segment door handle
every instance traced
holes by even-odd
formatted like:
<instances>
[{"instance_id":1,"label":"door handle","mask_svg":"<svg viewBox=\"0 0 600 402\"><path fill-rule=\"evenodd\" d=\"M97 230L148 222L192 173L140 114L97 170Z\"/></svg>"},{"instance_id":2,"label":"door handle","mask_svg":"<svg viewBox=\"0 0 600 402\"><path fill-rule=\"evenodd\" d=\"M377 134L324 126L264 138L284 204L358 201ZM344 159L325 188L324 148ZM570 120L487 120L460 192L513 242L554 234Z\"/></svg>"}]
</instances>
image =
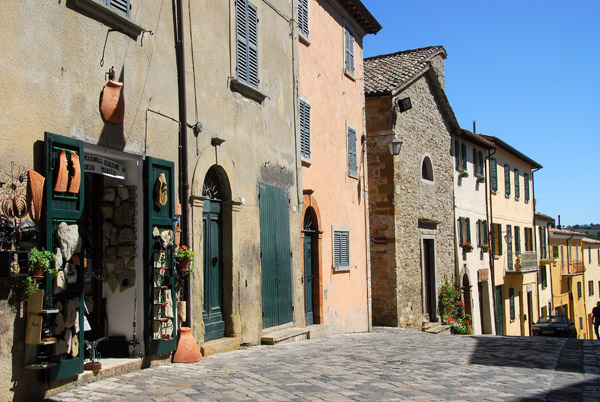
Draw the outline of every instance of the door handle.
<instances>
[{"instance_id":1,"label":"door handle","mask_svg":"<svg viewBox=\"0 0 600 402\"><path fill-rule=\"evenodd\" d=\"M212 261L212 266L215 266L217 263L218 259L215 255L215 257L213 257L211 263Z\"/></svg>"}]
</instances>

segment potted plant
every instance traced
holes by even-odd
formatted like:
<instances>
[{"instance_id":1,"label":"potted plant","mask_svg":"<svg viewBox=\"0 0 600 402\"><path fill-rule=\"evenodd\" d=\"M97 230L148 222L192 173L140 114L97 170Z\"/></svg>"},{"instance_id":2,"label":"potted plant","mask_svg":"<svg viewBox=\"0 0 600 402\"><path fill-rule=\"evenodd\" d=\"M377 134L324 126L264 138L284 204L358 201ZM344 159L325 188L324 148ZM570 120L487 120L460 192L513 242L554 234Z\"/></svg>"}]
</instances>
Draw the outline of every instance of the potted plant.
<instances>
[{"instance_id":1,"label":"potted plant","mask_svg":"<svg viewBox=\"0 0 600 402\"><path fill-rule=\"evenodd\" d=\"M29 267L29 272L32 277L38 279L42 279L46 271L48 271L52 277L56 277L59 271L54 267L54 263L56 260L56 256L50 251L48 251L43 248L39 250L35 247L30 249L28 253Z\"/></svg>"},{"instance_id":2,"label":"potted plant","mask_svg":"<svg viewBox=\"0 0 600 402\"><path fill-rule=\"evenodd\" d=\"M468 177L469 175L468 171L464 169L461 169L459 173L460 177Z\"/></svg>"},{"instance_id":3,"label":"potted plant","mask_svg":"<svg viewBox=\"0 0 600 402\"><path fill-rule=\"evenodd\" d=\"M190 271L189 265L195 254L194 251L188 248L184 244L176 249L175 254L175 258L177 261L178 272L182 273Z\"/></svg>"},{"instance_id":4,"label":"potted plant","mask_svg":"<svg viewBox=\"0 0 600 402\"><path fill-rule=\"evenodd\" d=\"M27 301L31 295L38 291L39 287L37 281L31 276L26 276L17 284L16 291L18 300L23 301Z\"/></svg>"},{"instance_id":5,"label":"potted plant","mask_svg":"<svg viewBox=\"0 0 600 402\"><path fill-rule=\"evenodd\" d=\"M484 245L481 246L481 251L484 252L488 252L489 250L489 245L484 244Z\"/></svg>"},{"instance_id":6,"label":"potted plant","mask_svg":"<svg viewBox=\"0 0 600 402\"><path fill-rule=\"evenodd\" d=\"M462 245L463 250L466 252L471 252L473 249L473 247L469 242L465 241Z\"/></svg>"}]
</instances>

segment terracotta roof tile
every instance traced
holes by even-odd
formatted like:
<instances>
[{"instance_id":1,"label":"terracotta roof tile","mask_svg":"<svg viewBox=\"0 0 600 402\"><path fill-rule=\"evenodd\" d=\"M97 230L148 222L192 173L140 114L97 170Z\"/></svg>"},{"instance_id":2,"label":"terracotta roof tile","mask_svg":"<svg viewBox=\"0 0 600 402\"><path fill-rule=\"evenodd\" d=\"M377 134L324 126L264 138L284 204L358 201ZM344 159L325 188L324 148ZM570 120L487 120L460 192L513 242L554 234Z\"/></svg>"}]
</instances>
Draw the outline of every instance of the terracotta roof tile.
<instances>
[{"instance_id":1,"label":"terracotta roof tile","mask_svg":"<svg viewBox=\"0 0 600 402\"><path fill-rule=\"evenodd\" d=\"M600 246L600 240L589 238L585 238L584 237L583 242L591 244L599 244Z\"/></svg>"},{"instance_id":2,"label":"terracotta roof tile","mask_svg":"<svg viewBox=\"0 0 600 402\"><path fill-rule=\"evenodd\" d=\"M585 233L571 230L566 229L550 228L549 229L550 233L556 234L559 235L573 235L582 236L582 237L586 235Z\"/></svg>"},{"instance_id":3,"label":"terracotta roof tile","mask_svg":"<svg viewBox=\"0 0 600 402\"><path fill-rule=\"evenodd\" d=\"M443 46L431 46L428 47L402 51L394 53L370 57L364 59L365 78L365 94L381 94L390 93L395 89L419 75L423 73L429 66L428 61L437 55L441 55L444 58L448 57Z\"/></svg>"}]
</instances>

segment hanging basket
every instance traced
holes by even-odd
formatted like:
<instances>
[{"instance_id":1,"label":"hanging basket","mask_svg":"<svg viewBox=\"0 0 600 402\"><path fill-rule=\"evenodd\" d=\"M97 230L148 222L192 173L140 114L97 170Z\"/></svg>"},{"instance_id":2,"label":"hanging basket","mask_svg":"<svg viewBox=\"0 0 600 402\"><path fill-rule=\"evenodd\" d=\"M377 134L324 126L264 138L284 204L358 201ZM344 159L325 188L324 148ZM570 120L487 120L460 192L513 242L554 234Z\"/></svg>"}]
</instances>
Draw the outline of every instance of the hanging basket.
<instances>
[{"instance_id":1,"label":"hanging basket","mask_svg":"<svg viewBox=\"0 0 600 402\"><path fill-rule=\"evenodd\" d=\"M178 273L184 273L188 272L190 268L189 266L191 261L189 260L191 259L182 259L177 261L177 269Z\"/></svg>"}]
</instances>

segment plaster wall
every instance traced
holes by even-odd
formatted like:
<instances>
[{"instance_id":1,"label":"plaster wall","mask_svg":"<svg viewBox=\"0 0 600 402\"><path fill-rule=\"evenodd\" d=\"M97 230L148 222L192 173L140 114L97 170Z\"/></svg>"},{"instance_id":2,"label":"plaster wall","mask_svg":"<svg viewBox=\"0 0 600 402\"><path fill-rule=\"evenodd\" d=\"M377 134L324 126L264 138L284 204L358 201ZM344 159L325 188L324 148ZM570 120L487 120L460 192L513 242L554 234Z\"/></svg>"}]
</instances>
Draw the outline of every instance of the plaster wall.
<instances>
[{"instance_id":1,"label":"plaster wall","mask_svg":"<svg viewBox=\"0 0 600 402\"><path fill-rule=\"evenodd\" d=\"M472 325L475 334L490 333L494 331L492 323L493 315L493 302L490 298L493 294L491 282L492 278L489 266L489 251L483 252L478 235L477 222L487 220L485 193L485 183L476 178L473 157L473 148L487 156L487 150L457 137L453 137L452 145L453 149L452 155L456 155L460 150L455 149L455 140L459 139L459 144L467 143L467 170L469 174L467 177L462 177L459 170L455 168L453 171L455 215L455 243L456 255L459 272L458 284L462 287L464 274L468 276L471 287ZM465 252L460 244L460 228L457 220L462 217L470 219L471 244L473 245L473 251ZM487 271L487 281L482 281L481 286L487 288L483 293L485 300L480 304L478 273L481 269Z\"/></svg>"},{"instance_id":2,"label":"plaster wall","mask_svg":"<svg viewBox=\"0 0 600 402\"><path fill-rule=\"evenodd\" d=\"M586 269L584 276L586 297L585 305L585 309L587 317L588 328L587 335L587 339L596 339L591 314L593 308L596 307L598 301L600 301L600 260L599 258L600 242L595 240L583 240L584 249L584 262ZM592 292L590 295L589 284L590 280L592 284Z\"/></svg>"},{"instance_id":3,"label":"plaster wall","mask_svg":"<svg viewBox=\"0 0 600 402\"><path fill-rule=\"evenodd\" d=\"M202 274L203 255L202 222L202 187L208 169L215 164L219 166L230 190L231 216L228 230L231 237L231 249L224 251L231 267L223 275L229 275L231 280L225 293L231 295L223 302L230 308L228 333L238 335L243 343L259 344L262 331L262 303L260 225L258 183L265 183L285 189L290 197L289 209L292 262L292 290L294 310L294 325L303 323L302 258L299 230L301 220L299 190L299 162L296 155L296 109L294 104L297 74L297 39L292 27L293 7L289 1L252 1L258 12L259 93L265 98L259 102L248 92L233 91L232 82L236 79L235 14L235 1L217 2L193 2L183 13L191 18L186 20L186 68L188 120L202 122L203 129L195 138L190 136L189 159L193 218L192 239L196 253L194 264L198 269L192 278L193 300L193 333L199 343L205 338L201 314L203 301ZM211 146L213 137L225 140L220 146Z\"/></svg>"},{"instance_id":4,"label":"plaster wall","mask_svg":"<svg viewBox=\"0 0 600 402\"><path fill-rule=\"evenodd\" d=\"M553 312L553 307L548 308L549 305L552 306L552 279L550 266L549 264L543 265L540 263L539 268L540 272L538 284L539 303L540 311L540 317L544 315L541 308L546 307L548 312L547 315L551 315ZM549 259L552 255L552 251L549 245L548 236L548 222L544 220L540 220L536 218L535 223L536 223L535 232L537 248L539 250L540 258ZM541 270L545 270L546 274L546 287L543 286ZM545 228L546 235L545 238L541 238L539 228L541 227ZM544 241L546 245L546 254L542 256L541 245Z\"/></svg>"},{"instance_id":5,"label":"plaster wall","mask_svg":"<svg viewBox=\"0 0 600 402\"><path fill-rule=\"evenodd\" d=\"M331 2L323 0L311 0L309 4L310 38L299 42L299 81L300 96L311 105L311 158L302 161L302 182L304 190L312 190L311 198L318 201L320 225L323 231L319 244L320 252L322 257L319 275L322 282L323 293L319 296L323 304L324 323L328 324L333 332L355 332L368 330L367 275L365 235L366 225L364 188L365 173L360 138L364 130L363 108L364 102L362 51L362 38L355 23ZM350 233L350 271L336 272L333 263L332 233L334 226L348 226ZM354 55L355 59L355 75L351 77L344 73L344 24L351 24L355 33ZM356 130L359 168L358 175L350 175L348 171L348 153L347 130L349 126Z\"/></svg>"},{"instance_id":6,"label":"plaster wall","mask_svg":"<svg viewBox=\"0 0 600 402\"><path fill-rule=\"evenodd\" d=\"M135 40L118 32L108 32L108 27L99 19L91 17L75 8L72 2L19 2L16 6L3 9L0 18L2 36L11 39L0 42L0 51L3 56L3 73L0 79L0 129L5 146L0 153L0 179L7 180L11 171L14 176L33 168L41 170L43 155L35 150L34 144L42 140L46 131L82 140L87 145L99 145L102 149L127 153L135 157L150 156L177 161L177 128L178 104L172 9L159 0L132 1L131 19L154 33L144 33ZM0 377L0 400L40 400L48 386L39 382L38 372L25 371L23 351L25 319L21 304L13 308L8 302L11 292L4 279L0 305L1 329L0 366L4 371ZM112 65L115 69L117 81L124 82L125 119L121 125L102 120L99 109L100 94L108 79L106 74Z\"/></svg>"},{"instance_id":7,"label":"plaster wall","mask_svg":"<svg viewBox=\"0 0 600 402\"><path fill-rule=\"evenodd\" d=\"M422 239L427 236L433 236L435 245L435 301L441 285L445 282L455 283L455 262L453 185L450 129L435 98L427 78L423 76L396 96L400 97L410 97L413 108L403 113L385 107L386 98L367 98L367 132L370 137L385 130L391 125L396 137L403 139L402 152L393 160L393 184L389 189L389 181L378 179L375 171L369 184L370 191L379 191L380 202L391 196L394 235L392 240L394 247L394 264L376 267L374 261L373 270L386 270L386 274L373 277L373 289L379 288L381 278L396 276L395 291L389 302L385 301L387 289L378 294L374 291L373 312L374 322L386 319L386 324L419 329L426 317L424 309L424 290L422 260ZM424 180L421 175L423 160L426 156L431 159L433 170L433 181ZM375 309L381 304L385 305L387 310ZM387 313L394 304L396 309L393 313ZM397 317L395 322L390 317ZM378 213L385 212L385 208Z\"/></svg>"}]
</instances>

